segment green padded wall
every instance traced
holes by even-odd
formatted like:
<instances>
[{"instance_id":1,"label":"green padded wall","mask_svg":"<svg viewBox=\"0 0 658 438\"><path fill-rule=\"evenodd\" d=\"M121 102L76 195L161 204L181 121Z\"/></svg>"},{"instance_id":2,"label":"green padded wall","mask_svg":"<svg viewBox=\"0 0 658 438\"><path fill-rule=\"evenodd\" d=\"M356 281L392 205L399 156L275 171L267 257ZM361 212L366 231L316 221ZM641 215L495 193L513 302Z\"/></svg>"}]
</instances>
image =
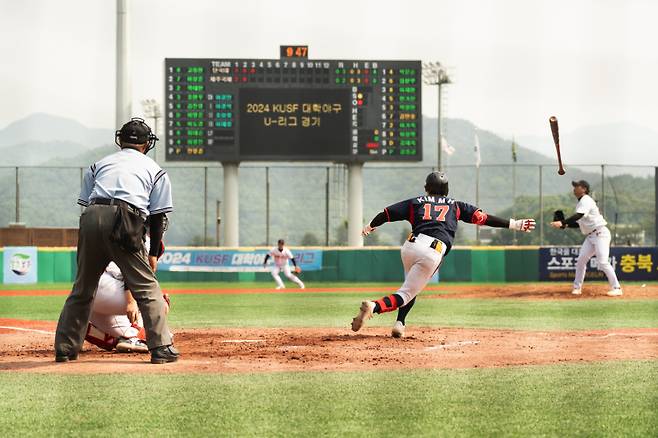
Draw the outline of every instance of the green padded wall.
<instances>
[{"instance_id":1,"label":"green padded wall","mask_svg":"<svg viewBox=\"0 0 658 438\"><path fill-rule=\"evenodd\" d=\"M506 274L505 265L505 249L475 248L471 248L471 281L476 282L504 282Z\"/></svg>"},{"instance_id":2,"label":"green padded wall","mask_svg":"<svg viewBox=\"0 0 658 438\"><path fill-rule=\"evenodd\" d=\"M509 248L505 252L505 263L506 281L511 282L532 282L539 281L539 248L529 249L521 248L517 249Z\"/></svg>"},{"instance_id":3,"label":"green padded wall","mask_svg":"<svg viewBox=\"0 0 658 438\"><path fill-rule=\"evenodd\" d=\"M454 248L443 261L440 271L440 281L445 282L503 282L538 281L538 247L482 247L480 248ZM323 269L319 271L306 271L301 275L304 282L401 282L404 278L399 248L336 249L332 248L323 251ZM40 283L71 282L75 279L76 265L76 251L69 248L40 248L38 252L38 277ZM173 272L159 271L158 276L161 281L170 282L198 282L213 281L236 282L266 282L273 281L269 272Z\"/></svg>"},{"instance_id":4,"label":"green padded wall","mask_svg":"<svg viewBox=\"0 0 658 438\"><path fill-rule=\"evenodd\" d=\"M456 248L451 250L447 256L444 259L440 268L439 275L440 281L470 281L471 277L471 249Z\"/></svg>"}]
</instances>

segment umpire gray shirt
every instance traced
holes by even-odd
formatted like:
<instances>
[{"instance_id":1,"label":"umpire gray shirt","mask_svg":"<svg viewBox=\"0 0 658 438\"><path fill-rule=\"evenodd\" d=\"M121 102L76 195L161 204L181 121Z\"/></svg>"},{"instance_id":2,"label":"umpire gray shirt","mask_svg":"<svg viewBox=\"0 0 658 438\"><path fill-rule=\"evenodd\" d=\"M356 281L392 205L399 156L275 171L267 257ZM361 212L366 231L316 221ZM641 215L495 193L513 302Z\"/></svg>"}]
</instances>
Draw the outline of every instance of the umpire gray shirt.
<instances>
[{"instance_id":1,"label":"umpire gray shirt","mask_svg":"<svg viewBox=\"0 0 658 438\"><path fill-rule=\"evenodd\" d=\"M88 168L84 174L81 192L77 203L87 207L94 198L120 199L133 205L146 215L173 212L173 205L170 180L165 171L152 159L146 155L134 149L126 148L102 159Z\"/></svg>"}]
</instances>

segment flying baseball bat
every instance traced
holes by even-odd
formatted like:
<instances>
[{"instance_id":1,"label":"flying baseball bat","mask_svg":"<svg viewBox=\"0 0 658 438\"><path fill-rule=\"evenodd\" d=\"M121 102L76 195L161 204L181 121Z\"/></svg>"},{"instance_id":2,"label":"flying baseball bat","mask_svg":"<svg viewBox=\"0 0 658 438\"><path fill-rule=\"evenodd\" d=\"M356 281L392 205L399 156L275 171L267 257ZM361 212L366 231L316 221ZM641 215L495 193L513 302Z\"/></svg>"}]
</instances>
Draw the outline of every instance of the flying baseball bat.
<instances>
[{"instance_id":1,"label":"flying baseball bat","mask_svg":"<svg viewBox=\"0 0 658 438\"><path fill-rule=\"evenodd\" d=\"M558 173L560 175L564 175L565 171L562 164L560 147L559 140L559 131L557 118L554 116L549 117L549 121L553 137L555 146L557 153L558 162L559 166Z\"/></svg>"}]
</instances>

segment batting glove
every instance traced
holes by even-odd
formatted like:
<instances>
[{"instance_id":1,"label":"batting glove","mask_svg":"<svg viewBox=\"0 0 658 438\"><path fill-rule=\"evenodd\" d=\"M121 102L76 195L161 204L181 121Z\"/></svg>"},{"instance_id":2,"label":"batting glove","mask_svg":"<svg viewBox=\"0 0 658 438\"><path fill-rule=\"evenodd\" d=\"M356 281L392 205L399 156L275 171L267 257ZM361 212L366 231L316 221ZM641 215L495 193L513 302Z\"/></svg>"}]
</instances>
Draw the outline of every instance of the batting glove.
<instances>
[{"instance_id":1,"label":"batting glove","mask_svg":"<svg viewBox=\"0 0 658 438\"><path fill-rule=\"evenodd\" d=\"M536 224L534 219L521 219L517 220L512 218L510 220L509 229L525 232L529 232L535 229Z\"/></svg>"},{"instance_id":2,"label":"batting glove","mask_svg":"<svg viewBox=\"0 0 658 438\"><path fill-rule=\"evenodd\" d=\"M362 231L362 236L367 236L377 228L375 227L371 227L369 224L365 226Z\"/></svg>"}]
</instances>

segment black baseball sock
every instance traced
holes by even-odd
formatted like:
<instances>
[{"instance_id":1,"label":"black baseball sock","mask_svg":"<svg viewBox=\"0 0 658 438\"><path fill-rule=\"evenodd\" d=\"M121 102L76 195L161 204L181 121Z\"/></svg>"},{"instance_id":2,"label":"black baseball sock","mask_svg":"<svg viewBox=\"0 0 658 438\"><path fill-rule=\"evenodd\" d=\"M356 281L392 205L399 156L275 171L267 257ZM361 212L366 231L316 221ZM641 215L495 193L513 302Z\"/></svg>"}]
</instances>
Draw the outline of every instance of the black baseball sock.
<instances>
[{"instance_id":1,"label":"black baseball sock","mask_svg":"<svg viewBox=\"0 0 658 438\"><path fill-rule=\"evenodd\" d=\"M404 326L406 317L415 303L416 299L416 297L414 297L408 304L403 307L400 307L398 310L397 321L400 321Z\"/></svg>"}]
</instances>

